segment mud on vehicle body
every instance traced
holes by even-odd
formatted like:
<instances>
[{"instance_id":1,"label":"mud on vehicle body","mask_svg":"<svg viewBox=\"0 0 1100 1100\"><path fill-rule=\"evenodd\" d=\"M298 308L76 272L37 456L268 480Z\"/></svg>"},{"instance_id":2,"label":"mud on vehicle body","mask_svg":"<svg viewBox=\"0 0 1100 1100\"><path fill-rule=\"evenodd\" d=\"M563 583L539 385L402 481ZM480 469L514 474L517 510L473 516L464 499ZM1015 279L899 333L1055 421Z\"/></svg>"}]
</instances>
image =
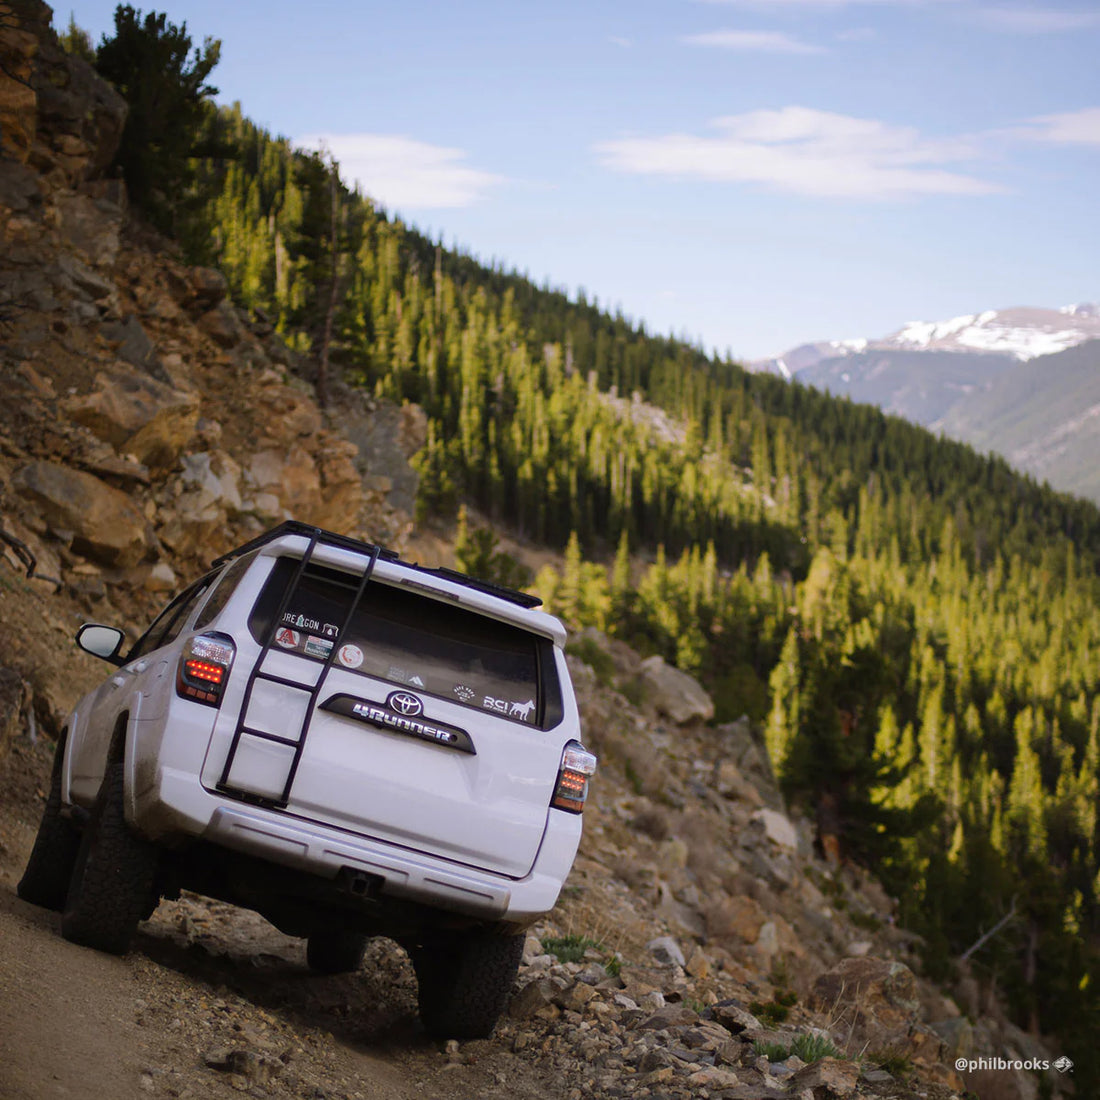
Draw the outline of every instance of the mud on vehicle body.
<instances>
[{"instance_id":1,"label":"mud on vehicle body","mask_svg":"<svg viewBox=\"0 0 1100 1100\"><path fill-rule=\"evenodd\" d=\"M20 893L26 900L62 911L63 935L101 950L125 952L141 919L183 888L256 910L287 934L307 938L309 965L326 974L357 968L369 936L388 936L407 948L419 978L421 1019L432 1034L461 1038L488 1035L506 1003L521 955L524 928L553 908L577 850L588 783L597 761L581 744L579 714L563 654L565 631L558 620L538 610L536 598L442 569L423 569L375 546L290 521L225 556L169 604L124 658L121 630L86 623L77 644L116 666L113 675L77 703L58 746L50 794Z\"/></svg>"}]
</instances>

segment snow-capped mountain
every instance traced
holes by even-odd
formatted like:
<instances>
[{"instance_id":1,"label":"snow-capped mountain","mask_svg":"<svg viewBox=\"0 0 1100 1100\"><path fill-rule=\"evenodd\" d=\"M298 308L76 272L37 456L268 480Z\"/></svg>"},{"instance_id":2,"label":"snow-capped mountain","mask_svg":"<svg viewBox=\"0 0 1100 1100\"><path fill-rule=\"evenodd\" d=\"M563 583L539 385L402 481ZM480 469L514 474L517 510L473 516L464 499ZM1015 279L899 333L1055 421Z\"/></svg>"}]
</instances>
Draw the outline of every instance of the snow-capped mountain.
<instances>
[{"instance_id":1,"label":"snow-capped mountain","mask_svg":"<svg viewBox=\"0 0 1100 1100\"><path fill-rule=\"evenodd\" d=\"M1081 303L1056 309L1017 307L964 315L945 321L911 321L894 333L878 339L866 338L824 341L801 345L779 356L750 364L751 369L772 371L785 377L801 377L824 360L849 357L869 351L904 350L968 352L1004 355L1022 361L1064 350L1090 339L1100 338L1100 304Z\"/></svg>"},{"instance_id":2,"label":"snow-capped mountain","mask_svg":"<svg viewBox=\"0 0 1100 1100\"><path fill-rule=\"evenodd\" d=\"M1090 304L1080 304L1056 310L1022 307L1003 310L991 310L975 315L966 315L944 322L911 322L883 342L893 346L936 350L967 350L1008 354L1021 361L1062 351L1093 338L1100 338L1100 307Z\"/></svg>"},{"instance_id":3,"label":"snow-capped mountain","mask_svg":"<svg viewBox=\"0 0 1100 1100\"><path fill-rule=\"evenodd\" d=\"M964 315L945 321L914 321L880 339L836 340L804 344L772 359L750 364L750 369L767 371L864 402L987 450L999 451L1015 464L1060 488L1100 500L1100 440L1090 428L1100 412L1100 304L1079 304L1058 309L1019 307ZM1081 410L1092 413L1082 420Z\"/></svg>"}]
</instances>

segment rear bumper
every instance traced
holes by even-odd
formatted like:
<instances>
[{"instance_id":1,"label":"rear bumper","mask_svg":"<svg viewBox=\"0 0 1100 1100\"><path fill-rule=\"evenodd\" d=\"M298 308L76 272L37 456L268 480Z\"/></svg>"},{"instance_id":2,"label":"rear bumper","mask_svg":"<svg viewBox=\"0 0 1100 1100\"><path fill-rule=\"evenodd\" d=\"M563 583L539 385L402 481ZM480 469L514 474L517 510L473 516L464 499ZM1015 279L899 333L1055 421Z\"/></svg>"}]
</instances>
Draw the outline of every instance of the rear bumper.
<instances>
[{"instance_id":1,"label":"rear bumper","mask_svg":"<svg viewBox=\"0 0 1100 1100\"><path fill-rule=\"evenodd\" d=\"M536 861L529 874L520 879L510 879L381 842L373 841L282 813L237 802L209 792L197 783L194 771L158 770L155 782L138 796L133 822L146 834L164 840L192 837L331 880L345 867L382 878L381 896L415 902L481 919L528 923L551 911L573 862L581 834L581 817L552 809Z\"/></svg>"}]
</instances>

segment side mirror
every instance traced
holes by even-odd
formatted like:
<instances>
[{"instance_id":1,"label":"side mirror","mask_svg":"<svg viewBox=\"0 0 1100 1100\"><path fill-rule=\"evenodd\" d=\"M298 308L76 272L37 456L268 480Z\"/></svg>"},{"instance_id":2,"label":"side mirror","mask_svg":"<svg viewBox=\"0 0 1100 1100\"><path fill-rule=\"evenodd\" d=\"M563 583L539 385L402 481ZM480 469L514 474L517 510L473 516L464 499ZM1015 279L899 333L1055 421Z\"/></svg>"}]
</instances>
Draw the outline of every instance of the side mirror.
<instances>
[{"instance_id":1,"label":"side mirror","mask_svg":"<svg viewBox=\"0 0 1100 1100\"><path fill-rule=\"evenodd\" d=\"M76 643L81 649L114 665L123 665L123 661L118 654L124 640L124 632L118 628L89 623L81 626L76 635Z\"/></svg>"}]
</instances>

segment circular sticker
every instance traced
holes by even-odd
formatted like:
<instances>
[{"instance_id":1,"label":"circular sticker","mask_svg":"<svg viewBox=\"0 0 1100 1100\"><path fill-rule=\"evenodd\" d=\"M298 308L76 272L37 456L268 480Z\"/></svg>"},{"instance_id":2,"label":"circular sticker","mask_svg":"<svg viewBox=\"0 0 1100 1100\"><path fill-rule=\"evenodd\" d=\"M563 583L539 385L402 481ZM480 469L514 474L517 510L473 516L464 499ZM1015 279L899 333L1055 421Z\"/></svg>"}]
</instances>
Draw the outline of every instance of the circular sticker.
<instances>
[{"instance_id":1,"label":"circular sticker","mask_svg":"<svg viewBox=\"0 0 1100 1100\"><path fill-rule=\"evenodd\" d=\"M363 652L359 647L352 644L346 644L339 649L338 654L338 658L341 664L349 668L357 668L362 665L364 658Z\"/></svg>"},{"instance_id":2,"label":"circular sticker","mask_svg":"<svg viewBox=\"0 0 1100 1100\"><path fill-rule=\"evenodd\" d=\"M297 648L300 642L300 634L296 631L286 628L280 628L276 634L275 641L281 647L289 649Z\"/></svg>"}]
</instances>

